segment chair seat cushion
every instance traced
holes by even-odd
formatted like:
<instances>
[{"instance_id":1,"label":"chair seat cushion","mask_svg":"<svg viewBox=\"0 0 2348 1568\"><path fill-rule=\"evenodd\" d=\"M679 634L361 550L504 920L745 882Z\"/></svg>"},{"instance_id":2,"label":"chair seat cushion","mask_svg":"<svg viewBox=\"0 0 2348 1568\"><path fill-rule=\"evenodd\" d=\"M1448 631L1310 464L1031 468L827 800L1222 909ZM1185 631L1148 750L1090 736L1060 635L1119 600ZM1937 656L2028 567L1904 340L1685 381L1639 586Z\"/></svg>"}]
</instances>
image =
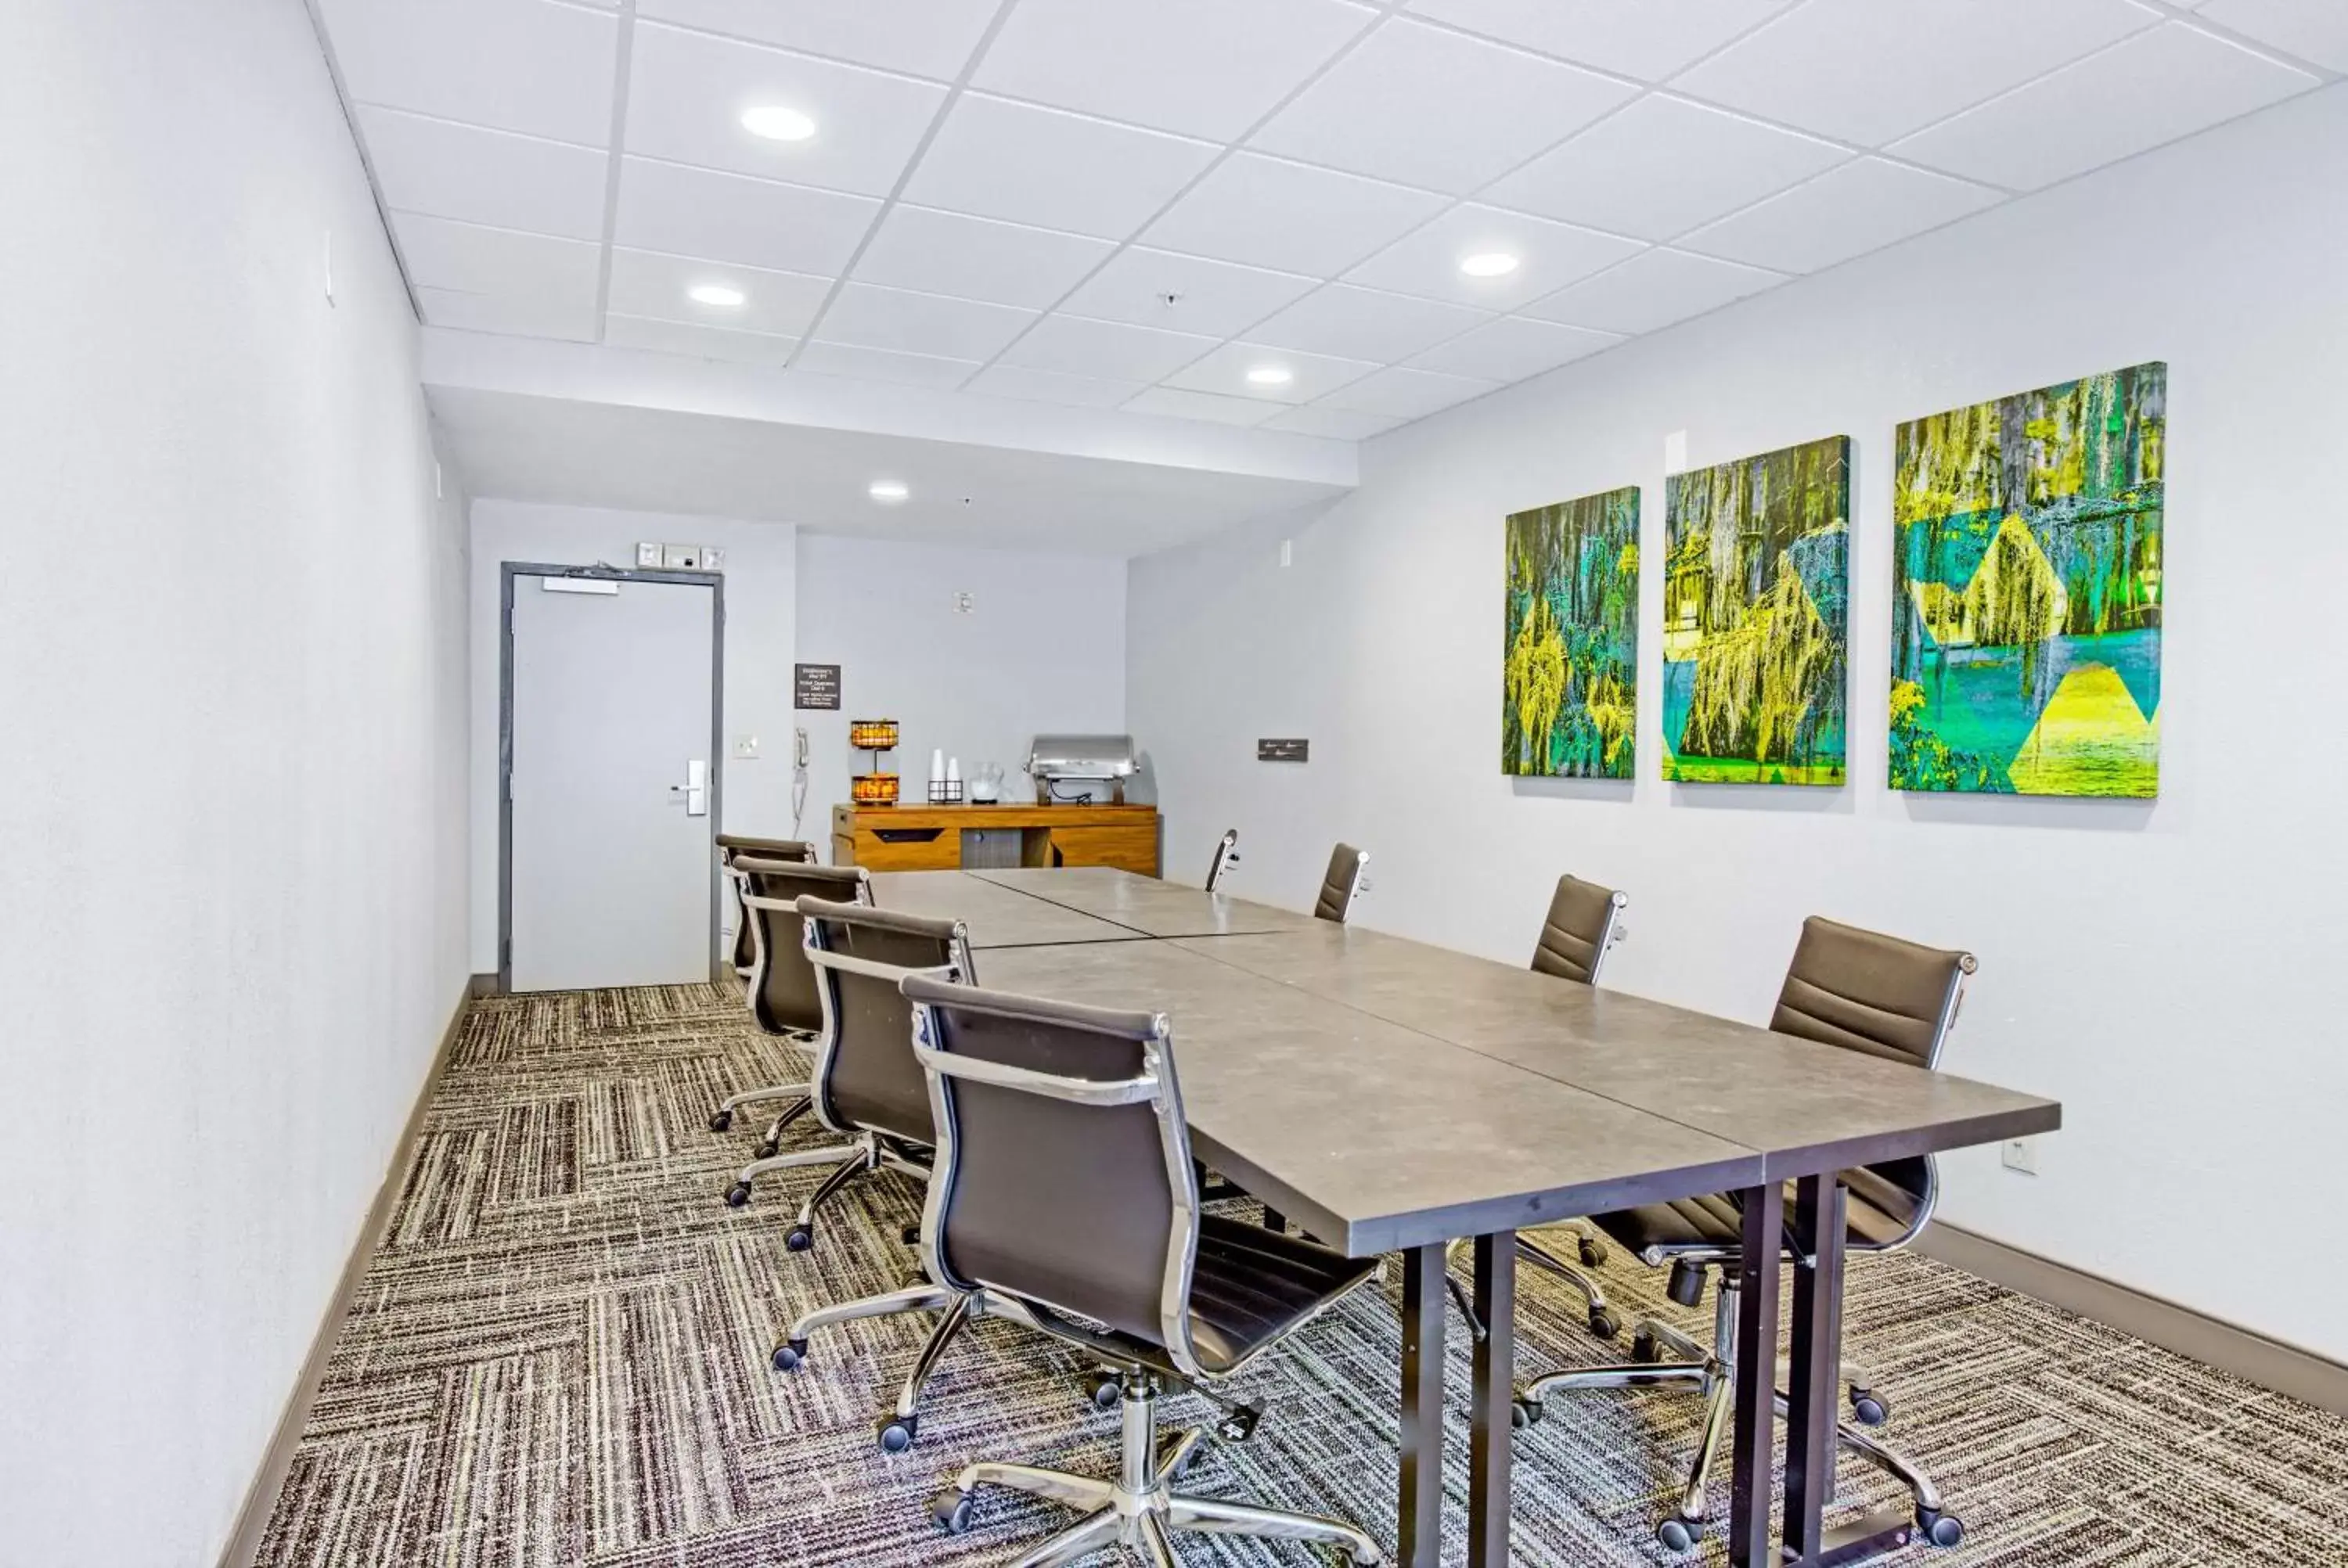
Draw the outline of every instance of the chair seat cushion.
<instances>
[{"instance_id":1,"label":"chair seat cushion","mask_svg":"<svg viewBox=\"0 0 2348 1568\"><path fill-rule=\"evenodd\" d=\"M1211 1214L1201 1217L1191 1296L1191 1334L1203 1366L1211 1373L1228 1370L1264 1346L1282 1337L1323 1307L1363 1283L1376 1271L1377 1259L1353 1259L1311 1241Z\"/></svg>"},{"instance_id":2,"label":"chair seat cushion","mask_svg":"<svg viewBox=\"0 0 2348 1568\"><path fill-rule=\"evenodd\" d=\"M1691 1245L1735 1246L1741 1239L1741 1211L1731 1195L1723 1194L1638 1207L1594 1216L1592 1222L1621 1245L1636 1253L1650 1247ZM1906 1235L1918 1210L1917 1198L1873 1172L1862 1169L1844 1173L1847 1189L1846 1247L1869 1251L1896 1245ZM1794 1184L1787 1183L1784 1191L1789 1221L1796 1202Z\"/></svg>"}]
</instances>

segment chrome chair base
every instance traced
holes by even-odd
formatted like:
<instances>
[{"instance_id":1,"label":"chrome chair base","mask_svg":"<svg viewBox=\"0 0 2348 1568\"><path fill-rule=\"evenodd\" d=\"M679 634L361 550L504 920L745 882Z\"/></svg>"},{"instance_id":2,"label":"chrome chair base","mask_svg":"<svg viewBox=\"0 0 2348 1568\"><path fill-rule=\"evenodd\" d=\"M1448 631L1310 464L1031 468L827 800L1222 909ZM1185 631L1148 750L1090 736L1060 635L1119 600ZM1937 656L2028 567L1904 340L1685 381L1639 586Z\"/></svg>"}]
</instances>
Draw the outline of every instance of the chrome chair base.
<instances>
[{"instance_id":1,"label":"chrome chair base","mask_svg":"<svg viewBox=\"0 0 2348 1568\"><path fill-rule=\"evenodd\" d=\"M772 1147L782 1128L811 1110L811 1086L804 1081L790 1084L765 1086L746 1091L726 1098L709 1120L710 1132L721 1133L730 1131L736 1112L745 1106L779 1100L795 1101L769 1128L760 1154L772 1154ZM812 1044L818 1036L807 1030L788 1030L779 1037L789 1042L802 1047Z\"/></svg>"},{"instance_id":2,"label":"chrome chair base","mask_svg":"<svg viewBox=\"0 0 2348 1568\"><path fill-rule=\"evenodd\" d=\"M970 1324L984 1317L1000 1317L1031 1328L1040 1328L1032 1314L1019 1303L987 1291L960 1293L920 1280L901 1289L814 1309L793 1322L771 1355L777 1371L792 1372L807 1363L810 1337L819 1330L853 1321L914 1312L933 1312L942 1314L901 1386L892 1409L881 1415L875 1435L883 1452L902 1452L911 1446L918 1433L920 1399L947 1348Z\"/></svg>"},{"instance_id":3,"label":"chrome chair base","mask_svg":"<svg viewBox=\"0 0 2348 1568\"><path fill-rule=\"evenodd\" d=\"M1123 1546L1156 1568L1179 1568L1170 1538L1180 1532L1208 1532L1319 1543L1341 1550L1355 1564L1383 1564L1383 1552L1365 1532L1341 1522L1318 1516L1190 1496L1172 1490L1187 1475L1207 1435L1206 1429L1189 1429L1161 1452L1158 1447L1155 1409L1161 1381L1154 1374L1132 1369L1122 1374L1121 1472L1116 1481L1017 1464L984 1462L969 1465L932 1503L932 1517L947 1533L962 1533L971 1523L972 1494L979 1486L997 1486L1084 1510L1086 1517L1010 1562L1010 1568L1051 1568Z\"/></svg>"},{"instance_id":4,"label":"chrome chair base","mask_svg":"<svg viewBox=\"0 0 2348 1568\"><path fill-rule=\"evenodd\" d=\"M1715 1287L1715 1346L1707 1348L1666 1323L1643 1318L1634 1328L1632 1361L1558 1371L1533 1380L1515 1400L1513 1423L1521 1429L1540 1420L1545 1402L1551 1394L1582 1389L1662 1387L1685 1388L1705 1400L1698 1443L1675 1506L1656 1526L1657 1542L1674 1553L1693 1550L1706 1517L1711 1473L1728 1434L1735 1368L1735 1353L1740 1282L1725 1269ZM1912 1501L1917 1540L1952 1546L1962 1539L1962 1522L1943 1512L1938 1490L1911 1460L1850 1421L1838 1423L1838 1445L1906 1486ZM1879 1424L1885 1409L1871 1388L1845 1368L1851 1407ZM1788 1410L1789 1396L1778 1389L1774 1401L1780 1416ZM1680 1359L1663 1361L1660 1352L1667 1349Z\"/></svg>"},{"instance_id":5,"label":"chrome chair base","mask_svg":"<svg viewBox=\"0 0 2348 1568\"><path fill-rule=\"evenodd\" d=\"M1583 1270L1599 1266L1606 1256L1604 1244L1589 1222L1577 1220L1540 1232L1519 1232L1516 1242L1519 1259L1551 1274L1573 1287L1584 1298L1588 1326L1598 1337L1611 1339L1620 1334L1621 1323L1595 1279ZM1470 1238L1458 1238L1446 1246L1447 1287L1474 1341L1480 1343L1488 1337L1488 1328L1475 1309L1464 1285L1448 1270L1460 1251L1471 1245ZM1547 1245L1543 1238L1552 1231L1569 1232L1576 1238L1581 1266L1568 1261Z\"/></svg>"},{"instance_id":6,"label":"chrome chair base","mask_svg":"<svg viewBox=\"0 0 2348 1568\"><path fill-rule=\"evenodd\" d=\"M902 1153L890 1139L868 1130L856 1135L852 1143L788 1153L756 1162L743 1170L725 1196L729 1206L739 1207L747 1204L755 1178L771 1172L830 1163L834 1168L804 1203L784 1239L788 1251L803 1252L812 1248L817 1210L858 1177L887 1167L925 1183L931 1174L927 1165ZM904 1237L909 1245L917 1238L917 1228L909 1226Z\"/></svg>"}]
</instances>

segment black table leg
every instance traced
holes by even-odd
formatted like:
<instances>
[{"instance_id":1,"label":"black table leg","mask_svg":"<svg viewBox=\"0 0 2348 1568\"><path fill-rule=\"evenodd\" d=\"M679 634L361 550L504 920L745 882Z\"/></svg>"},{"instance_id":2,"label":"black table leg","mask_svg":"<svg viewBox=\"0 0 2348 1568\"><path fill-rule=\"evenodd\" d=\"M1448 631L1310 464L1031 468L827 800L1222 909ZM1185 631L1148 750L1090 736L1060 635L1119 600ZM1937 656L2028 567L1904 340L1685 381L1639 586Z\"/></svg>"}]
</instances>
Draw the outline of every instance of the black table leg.
<instances>
[{"instance_id":1,"label":"black table leg","mask_svg":"<svg viewBox=\"0 0 2348 1568\"><path fill-rule=\"evenodd\" d=\"M1439 1245L1409 1249L1403 1252L1402 1361L1399 1439L1398 1568L1438 1568L1441 1542L1446 1303L1445 1248Z\"/></svg>"},{"instance_id":2,"label":"black table leg","mask_svg":"<svg viewBox=\"0 0 2348 1568\"><path fill-rule=\"evenodd\" d=\"M1512 1462L1513 1346L1516 1232L1503 1231L1475 1238L1473 1272L1475 1308L1488 1332L1474 1345L1471 1405L1468 1563L1471 1568L1507 1568L1509 1563Z\"/></svg>"},{"instance_id":3,"label":"black table leg","mask_svg":"<svg viewBox=\"0 0 2348 1568\"><path fill-rule=\"evenodd\" d=\"M1740 1281L1733 1399L1733 1474L1729 1532L1729 1560L1734 1568L1773 1568L1778 1558L1770 1529L1779 1263L1783 1226L1783 1189L1775 1182L1739 1193L1742 1208Z\"/></svg>"},{"instance_id":4,"label":"black table leg","mask_svg":"<svg viewBox=\"0 0 2348 1568\"><path fill-rule=\"evenodd\" d=\"M1815 1265L1797 1268L1793 1295L1793 1337L1787 1417L1785 1542L1787 1556L1797 1561L1809 1557L1820 1548L1822 1507L1832 1497L1839 1414L1841 1275L1845 1239L1847 1194L1837 1176L1804 1177L1797 1185L1795 1234L1815 1246Z\"/></svg>"}]
</instances>

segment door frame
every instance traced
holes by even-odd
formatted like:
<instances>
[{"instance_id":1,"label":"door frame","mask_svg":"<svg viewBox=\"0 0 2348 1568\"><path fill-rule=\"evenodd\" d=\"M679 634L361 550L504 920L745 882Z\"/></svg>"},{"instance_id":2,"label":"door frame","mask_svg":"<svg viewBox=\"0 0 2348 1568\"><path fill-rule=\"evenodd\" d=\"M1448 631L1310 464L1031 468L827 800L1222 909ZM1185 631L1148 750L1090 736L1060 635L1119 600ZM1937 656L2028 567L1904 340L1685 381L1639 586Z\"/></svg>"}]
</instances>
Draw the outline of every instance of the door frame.
<instances>
[{"instance_id":1,"label":"door frame","mask_svg":"<svg viewBox=\"0 0 2348 1568\"><path fill-rule=\"evenodd\" d=\"M700 571L633 569L508 561L500 563L499 651L500 667L499 773L499 921L497 995L511 994L513 803L510 790L515 692L513 613L518 576L705 586L712 590L713 673L708 781L711 840L722 832L723 718L726 619L723 574ZM722 893L713 855L709 868L709 932L706 948L712 979L720 978L719 939L722 928Z\"/></svg>"}]
</instances>

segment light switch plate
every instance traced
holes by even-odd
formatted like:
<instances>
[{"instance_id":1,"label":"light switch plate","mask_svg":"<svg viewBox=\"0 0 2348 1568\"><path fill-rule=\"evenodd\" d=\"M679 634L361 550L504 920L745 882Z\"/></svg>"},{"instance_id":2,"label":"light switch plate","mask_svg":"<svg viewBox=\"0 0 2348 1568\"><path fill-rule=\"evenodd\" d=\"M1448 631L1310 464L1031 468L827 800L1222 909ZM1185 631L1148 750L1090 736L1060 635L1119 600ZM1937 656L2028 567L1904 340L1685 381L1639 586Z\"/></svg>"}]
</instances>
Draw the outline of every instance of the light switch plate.
<instances>
[{"instance_id":1,"label":"light switch plate","mask_svg":"<svg viewBox=\"0 0 2348 1568\"><path fill-rule=\"evenodd\" d=\"M656 542L639 542L636 547L636 566L640 569L661 569L664 561L663 546Z\"/></svg>"},{"instance_id":2,"label":"light switch plate","mask_svg":"<svg viewBox=\"0 0 2348 1568\"><path fill-rule=\"evenodd\" d=\"M726 553L720 547L701 547L700 557L701 569L707 571L718 571L724 569Z\"/></svg>"},{"instance_id":3,"label":"light switch plate","mask_svg":"<svg viewBox=\"0 0 2348 1568\"><path fill-rule=\"evenodd\" d=\"M1687 449L1688 438L1686 430L1670 432L1664 439L1664 470L1667 475L1675 475L1684 471L1688 466Z\"/></svg>"},{"instance_id":4,"label":"light switch plate","mask_svg":"<svg viewBox=\"0 0 2348 1568\"><path fill-rule=\"evenodd\" d=\"M2005 1168L2023 1173L2035 1175L2037 1172L2035 1142L2027 1136L2007 1140L2002 1147L2002 1162Z\"/></svg>"}]
</instances>

